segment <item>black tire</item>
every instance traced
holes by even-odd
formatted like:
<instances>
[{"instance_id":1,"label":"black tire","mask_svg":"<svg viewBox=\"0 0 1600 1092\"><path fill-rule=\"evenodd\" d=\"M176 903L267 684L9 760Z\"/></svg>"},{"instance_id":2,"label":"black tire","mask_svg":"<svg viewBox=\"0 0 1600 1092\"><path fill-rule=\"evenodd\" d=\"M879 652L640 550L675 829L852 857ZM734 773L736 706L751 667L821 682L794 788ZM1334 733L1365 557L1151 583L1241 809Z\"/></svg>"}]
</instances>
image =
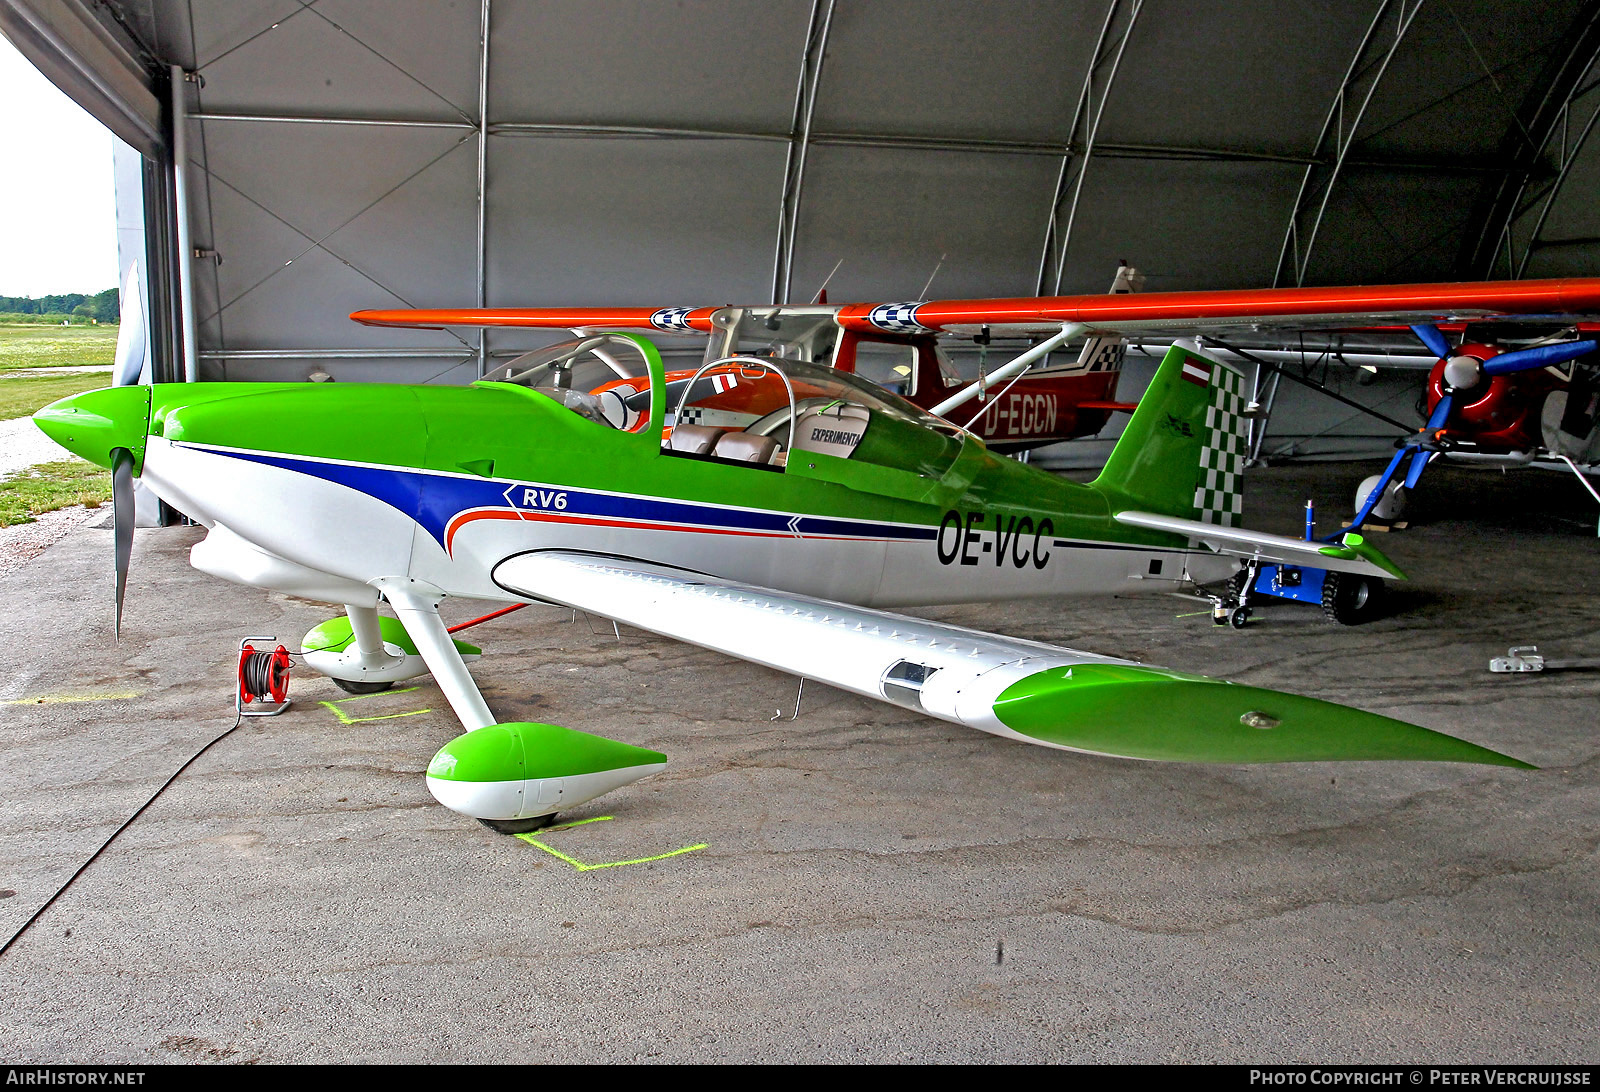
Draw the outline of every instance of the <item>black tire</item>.
<instances>
[{"instance_id":1,"label":"black tire","mask_svg":"<svg viewBox=\"0 0 1600 1092\"><path fill-rule=\"evenodd\" d=\"M477 819L481 824L498 833L509 835L528 833L550 826L556 819L556 814L548 814L525 819L503 820L481 818Z\"/></svg>"},{"instance_id":2,"label":"black tire","mask_svg":"<svg viewBox=\"0 0 1600 1092\"><path fill-rule=\"evenodd\" d=\"M1336 624L1351 625L1361 624L1380 616L1386 591L1383 580L1348 573L1328 572L1324 580L1321 599L1321 604L1325 617Z\"/></svg>"},{"instance_id":3,"label":"black tire","mask_svg":"<svg viewBox=\"0 0 1600 1092\"><path fill-rule=\"evenodd\" d=\"M330 676L335 685L348 693L359 695L375 694L386 690L393 686L393 682L369 682L345 680Z\"/></svg>"},{"instance_id":4,"label":"black tire","mask_svg":"<svg viewBox=\"0 0 1600 1092\"><path fill-rule=\"evenodd\" d=\"M1236 607L1228 614L1228 623L1232 628L1241 629L1245 627L1251 616L1251 609L1247 607Z\"/></svg>"}]
</instances>

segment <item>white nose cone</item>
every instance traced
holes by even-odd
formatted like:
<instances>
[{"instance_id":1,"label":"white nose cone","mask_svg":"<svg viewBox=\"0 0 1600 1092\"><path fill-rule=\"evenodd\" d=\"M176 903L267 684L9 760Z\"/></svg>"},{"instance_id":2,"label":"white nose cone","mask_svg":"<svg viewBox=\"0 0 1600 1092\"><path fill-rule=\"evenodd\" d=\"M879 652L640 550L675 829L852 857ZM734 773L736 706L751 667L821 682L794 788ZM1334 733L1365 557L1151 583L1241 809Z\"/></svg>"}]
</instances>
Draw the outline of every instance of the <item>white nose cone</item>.
<instances>
[{"instance_id":1,"label":"white nose cone","mask_svg":"<svg viewBox=\"0 0 1600 1092\"><path fill-rule=\"evenodd\" d=\"M1450 358L1446 364L1443 375L1444 382L1447 388L1455 390L1468 390L1478 385L1482 375L1482 363L1477 358L1462 355Z\"/></svg>"}]
</instances>

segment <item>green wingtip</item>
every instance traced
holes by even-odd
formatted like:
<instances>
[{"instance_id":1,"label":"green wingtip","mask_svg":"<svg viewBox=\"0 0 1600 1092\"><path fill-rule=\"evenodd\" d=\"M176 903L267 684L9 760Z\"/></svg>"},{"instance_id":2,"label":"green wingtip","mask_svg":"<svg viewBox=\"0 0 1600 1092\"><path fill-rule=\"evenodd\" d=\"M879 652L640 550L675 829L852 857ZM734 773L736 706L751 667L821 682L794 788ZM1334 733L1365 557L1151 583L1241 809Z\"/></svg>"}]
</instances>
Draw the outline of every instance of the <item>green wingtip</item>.
<instances>
[{"instance_id":1,"label":"green wingtip","mask_svg":"<svg viewBox=\"0 0 1600 1092\"><path fill-rule=\"evenodd\" d=\"M1364 536L1356 532L1348 532L1341 538L1341 545L1320 547L1318 552L1326 556L1349 560L1364 559L1384 570L1392 578L1398 580L1407 580L1406 574L1380 551L1365 540Z\"/></svg>"},{"instance_id":2,"label":"green wingtip","mask_svg":"<svg viewBox=\"0 0 1600 1092\"><path fill-rule=\"evenodd\" d=\"M1537 769L1530 764L1460 739L1395 719L1320 700L1149 667L1094 664L1045 670L1018 681L999 696L994 713L1009 728L1047 743L1105 755L1157 761L1243 763L1394 760L1459 762Z\"/></svg>"}]
</instances>

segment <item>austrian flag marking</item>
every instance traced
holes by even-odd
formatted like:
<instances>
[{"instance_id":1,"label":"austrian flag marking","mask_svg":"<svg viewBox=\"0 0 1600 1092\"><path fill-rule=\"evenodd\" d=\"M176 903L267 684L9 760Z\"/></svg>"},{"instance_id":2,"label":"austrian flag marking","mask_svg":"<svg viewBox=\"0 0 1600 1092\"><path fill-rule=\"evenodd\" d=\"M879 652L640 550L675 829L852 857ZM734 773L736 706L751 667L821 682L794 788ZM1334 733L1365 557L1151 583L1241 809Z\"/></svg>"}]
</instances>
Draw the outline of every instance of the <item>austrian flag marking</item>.
<instances>
[{"instance_id":1,"label":"austrian flag marking","mask_svg":"<svg viewBox=\"0 0 1600 1092\"><path fill-rule=\"evenodd\" d=\"M1203 387L1209 385L1211 364L1203 359L1185 356L1181 372L1182 378Z\"/></svg>"}]
</instances>

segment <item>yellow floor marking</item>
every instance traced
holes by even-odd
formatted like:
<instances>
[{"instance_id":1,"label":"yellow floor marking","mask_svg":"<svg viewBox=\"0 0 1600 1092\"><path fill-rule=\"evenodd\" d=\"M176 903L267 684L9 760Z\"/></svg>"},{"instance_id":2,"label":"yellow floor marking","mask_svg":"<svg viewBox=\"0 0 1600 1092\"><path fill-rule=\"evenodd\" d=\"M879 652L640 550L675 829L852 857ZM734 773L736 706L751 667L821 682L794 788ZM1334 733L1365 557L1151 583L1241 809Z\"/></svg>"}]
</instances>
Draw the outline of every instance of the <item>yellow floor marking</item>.
<instances>
[{"instance_id":1,"label":"yellow floor marking","mask_svg":"<svg viewBox=\"0 0 1600 1092\"><path fill-rule=\"evenodd\" d=\"M431 708L383 715L364 717L351 717L338 707L344 704L369 698L392 696L417 690L416 686L366 695L359 695L333 701L323 701L318 703L332 711L340 722L345 725L411 716L431 712Z\"/></svg>"},{"instance_id":2,"label":"yellow floor marking","mask_svg":"<svg viewBox=\"0 0 1600 1092\"><path fill-rule=\"evenodd\" d=\"M0 701L0 705L20 705L88 702L132 699L140 696L141 692L116 692L114 693L65 694L44 695L40 697Z\"/></svg>"},{"instance_id":3,"label":"yellow floor marking","mask_svg":"<svg viewBox=\"0 0 1600 1092\"><path fill-rule=\"evenodd\" d=\"M637 859L598 863L587 863L566 854L542 842L532 832L515 835L521 840L547 852L582 872L660 860L708 848L708 844L704 843L687 846L665 853ZM569 829L591 823L612 820L611 816L601 816L546 828L538 833L546 834Z\"/></svg>"}]
</instances>

